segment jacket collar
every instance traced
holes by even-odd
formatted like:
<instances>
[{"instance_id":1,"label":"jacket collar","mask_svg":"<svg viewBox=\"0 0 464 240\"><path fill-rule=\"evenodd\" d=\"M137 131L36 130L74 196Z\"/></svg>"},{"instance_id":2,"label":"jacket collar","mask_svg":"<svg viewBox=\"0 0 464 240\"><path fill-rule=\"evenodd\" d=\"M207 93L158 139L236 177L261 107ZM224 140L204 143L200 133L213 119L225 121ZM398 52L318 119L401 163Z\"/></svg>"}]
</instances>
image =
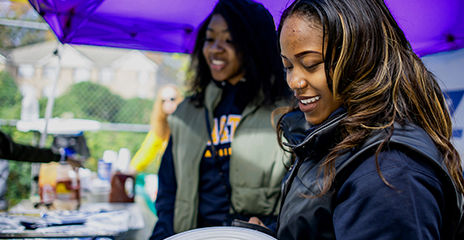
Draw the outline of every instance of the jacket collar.
<instances>
[{"instance_id":1,"label":"jacket collar","mask_svg":"<svg viewBox=\"0 0 464 240\"><path fill-rule=\"evenodd\" d=\"M211 111L213 109L217 106L220 101L222 93L222 89L216 84L215 85L214 81L211 81L207 86L205 90L205 96L204 103L207 109Z\"/></svg>"},{"instance_id":2,"label":"jacket collar","mask_svg":"<svg viewBox=\"0 0 464 240\"><path fill-rule=\"evenodd\" d=\"M209 112L212 112L220 102L223 90L219 85L218 83L213 80L207 85L207 86L205 90L205 98L204 103ZM249 103L248 103L244 110L242 114L242 117L246 116L250 113L255 111L258 107L262 105L264 100L262 93L260 93Z\"/></svg>"},{"instance_id":3,"label":"jacket collar","mask_svg":"<svg viewBox=\"0 0 464 240\"><path fill-rule=\"evenodd\" d=\"M337 127L342 119L346 117L346 112L344 109L340 109L331 114L328 119L318 126L311 126L306 120L303 113L300 111L296 111L286 115L281 122L282 129L284 130L284 135L288 142L284 144L292 149L297 156L303 156L308 154L308 152L315 153L316 151L322 154L325 153L325 150L330 148L337 142L338 134Z\"/></svg>"}]
</instances>

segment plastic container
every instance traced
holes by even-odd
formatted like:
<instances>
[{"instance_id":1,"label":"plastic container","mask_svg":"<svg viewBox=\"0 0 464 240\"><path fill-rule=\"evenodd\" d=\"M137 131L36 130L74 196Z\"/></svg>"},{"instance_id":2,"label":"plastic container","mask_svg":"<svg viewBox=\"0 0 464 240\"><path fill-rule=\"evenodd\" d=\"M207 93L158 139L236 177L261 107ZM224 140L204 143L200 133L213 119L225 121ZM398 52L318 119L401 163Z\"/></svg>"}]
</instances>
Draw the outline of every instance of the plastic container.
<instances>
[{"instance_id":1,"label":"plastic container","mask_svg":"<svg viewBox=\"0 0 464 240\"><path fill-rule=\"evenodd\" d=\"M135 179L134 175L126 174L120 172L116 172L112 177L111 182L111 190L109 198L110 203L111 202L134 202L135 192Z\"/></svg>"},{"instance_id":2,"label":"plastic container","mask_svg":"<svg viewBox=\"0 0 464 240\"><path fill-rule=\"evenodd\" d=\"M80 204L80 184L77 172L73 170L71 166L67 162L62 161L58 166L56 172L56 185L55 189L56 193L55 198L54 205L57 209L66 210L75 210L79 208Z\"/></svg>"},{"instance_id":3,"label":"plastic container","mask_svg":"<svg viewBox=\"0 0 464 240\"><path fill-rule=\"evenodd\" d=\"M60 164L56 162L52 162L50 163L44 163L40 165L39 176L39 194L41 203L47 204L51 204L50 205L54 202L55 198L55 192L57 173L57 169L59 165Z\"/></svg>"},{"instance_id":4,"label":"plastic container","mask_svg":"<svg viewBox=\"0 0 464 240\"><path fill-rule=\"evenodd\" d=\"M88 201L93 203L98 202L108 202L109 200L109 196L111 187L109 182L107 181L102 180L98 178L96 178L91 181L93 183L92 184L89 190L90 190Z\"/></svg>"},{"instance_id":5,"label":"plastic container","mask_svg":"<svg viewBox=\"0 0 464 240\"><path fill-rule=\"evenodd\" d=\"M105 150L103 154L103 158L98 161L98 165L97 174L99 179L101 180L110 182L112 170L112 166L116 161L118 156L116 152L111 150Z\"/></svg>"},{"instance_id":6,"label":"plastic container","mask_svg":"<svg viewBox=\"0 0 464 240\"><path fill-rule=\"evenodd\" d=\"M120 150L119 150L116 162L113 164L112 169L113 172L117 172L117 171L125 173L126 172L129 170L129 166L131 158L129 149L125 148L120 148Z\"/></svg>"}]
</instances>

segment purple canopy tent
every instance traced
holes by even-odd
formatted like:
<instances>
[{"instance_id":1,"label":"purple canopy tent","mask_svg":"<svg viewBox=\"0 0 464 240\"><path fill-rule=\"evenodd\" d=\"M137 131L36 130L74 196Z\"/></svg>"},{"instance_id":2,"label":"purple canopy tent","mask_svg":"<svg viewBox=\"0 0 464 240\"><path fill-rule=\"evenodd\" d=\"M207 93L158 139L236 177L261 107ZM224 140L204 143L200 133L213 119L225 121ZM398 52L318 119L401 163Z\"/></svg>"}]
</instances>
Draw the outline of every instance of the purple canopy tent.
<instances>
[{"instance_id":1,"label":"purple canopy tent","mask_svg":"<svg viewBox=\"0 0 464 240\"><path fill-rule=\"evenodd\" d=\"M196 28L212 9L217 1L213 0L73 0L29 0L32 5L51 27L58 38L62 43L80 44L106 46L167 52L176 52L187 53L193 44ZM416 53L421 56L438 52L464 48L464 0L407 0L386 0L394 16L410 41ZM256 0L269 9L278 25L281 12L294 0Z\"/></svg>"}]
</instances>

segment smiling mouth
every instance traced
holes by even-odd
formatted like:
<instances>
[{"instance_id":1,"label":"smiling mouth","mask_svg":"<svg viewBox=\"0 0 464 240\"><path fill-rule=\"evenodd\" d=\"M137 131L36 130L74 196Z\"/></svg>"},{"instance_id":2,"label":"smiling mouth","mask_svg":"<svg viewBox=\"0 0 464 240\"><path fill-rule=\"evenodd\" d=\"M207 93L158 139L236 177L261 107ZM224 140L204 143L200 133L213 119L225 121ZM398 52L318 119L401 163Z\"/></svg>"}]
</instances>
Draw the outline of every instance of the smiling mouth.
<instances>
[{"instance_id":1,"label":"smiling mouth","mask_svg":"<svg viewBox=\"0 0 464 240\"><path fill-rule=\"evenodd\" d=\"M317 96L313 97L304 99L300 99L299 102L305 105L316 102L317 101L320 99L320 96Z\"/></svg>"},{"instance_id":2,"label":"smiling mouth","mask_svg":"<svg viewBox=\"0 0 464 240\"><path fill-rule=\"evenodd\" d=\"M225 61L221 60L213 59L211 61L212 65L225 65Z\"/></svg>"},{"instance_id":3,"label":"smiling mouth","mask_svg":"<svg viewBox=\"0 0 464 240\"><path fill-rule=\"evenodd\" d=\"M211 59L210 63L210 67L213 69L218 71L223 69L225 67L226 63L225 61L216 59Z\"/></svg>"}]
</instances>

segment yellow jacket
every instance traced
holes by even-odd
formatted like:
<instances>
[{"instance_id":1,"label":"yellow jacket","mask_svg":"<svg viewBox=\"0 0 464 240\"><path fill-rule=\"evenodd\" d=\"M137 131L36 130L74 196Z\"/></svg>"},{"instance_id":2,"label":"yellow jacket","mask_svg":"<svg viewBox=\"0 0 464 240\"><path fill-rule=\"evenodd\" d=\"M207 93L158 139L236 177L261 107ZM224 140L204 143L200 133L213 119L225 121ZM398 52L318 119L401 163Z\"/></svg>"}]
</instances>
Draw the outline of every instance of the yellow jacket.
<instances>
[{"instance_id":1,"label":"yellow jacket","mask_svg":"<svg viewBox=\"0 0 464 240\"><path fill-rule=\"evenodd\" d=\"M167 140L164 140L155 134L153 130L150 130L144 140L140 148L133 157L131 161L130 166L138 172L144 171L151 162L155 161L156 170L158 169L161 161L161 158L165 150L167 144Z\"/></svg>"}]
</instances>

